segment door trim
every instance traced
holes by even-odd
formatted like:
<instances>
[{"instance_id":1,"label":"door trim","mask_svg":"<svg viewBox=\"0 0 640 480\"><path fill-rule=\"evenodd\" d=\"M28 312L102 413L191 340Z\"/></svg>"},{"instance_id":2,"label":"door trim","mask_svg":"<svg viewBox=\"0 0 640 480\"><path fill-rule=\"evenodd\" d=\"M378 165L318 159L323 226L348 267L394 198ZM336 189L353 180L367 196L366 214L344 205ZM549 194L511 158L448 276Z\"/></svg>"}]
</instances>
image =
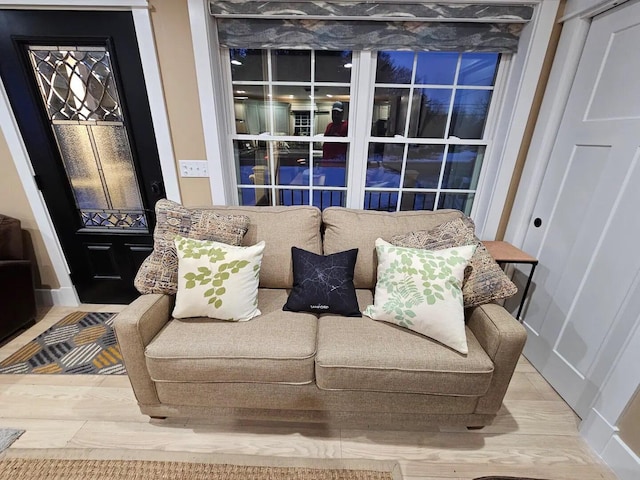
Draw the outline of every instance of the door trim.
<instances>
[{"instance_id":1,"label":"door trim","mask_svg":"<svg viewBox=\"0 0 640 480\"><path fill-rule=\"evenodd\" d=\"M61 287L56 290L51 290L49 299L43 290L37 290L37 298L39 304L47 305L78 306L79 302L76 292L69 275L69 269L43 198L35 183L33 169L8 98L2 79L0 77L0 125L19 176L22 185L42 237L46 249Z\"/></svg>"},{"instance_id":2,"label":"door trim","mask_svg":"<svg viewBox=\"0 0 640 480\"><path fill-rule=\"evenodd\" d=\"M21 135L3 83L0 78L0 129L5 137L15 166L48 254L60 285L58 290L37 289L36 293L40 305L79 306L79 300L69 274L69 269L43 198L34 181L32 165ZM93 10L102 10L105 6L114 11L114 2L118 10L131 11L133 18L147 91L165 189L168 199L181 203L181 199L167 114L152 28L150 13L146 0L123 0L118 2L98 0L80 0L73 4L74 8L84 7ZM45 7L56 10L63 10L57 2L44 0L30 5L29 8ZM0 7L28 9L14 1L0 0Z\"/></svg>"},{"instance_id":3,"label":"door trim","mask_svg":"<svg viewBox=\"0 0 640 480\"><path fill-rule=\"evenodd\" d=\"M538 195L564 113L593 18L601 10L593 10L589 16L583 11L575 12L562 18L563 29L548 83L554 87L546 90L526 160L520 184L506 233L505 239L518 246L523 246L532 220ZM593 404L579 427L581 436L586 442L621 479L629 479L640 467L640 459L620 438L616 425L628 404L633 398L640 381L640 371L631 369L628 365L637 365L640 361L640 321L636 323L627 341L618 354L600 387ZM529 253L535 256L539 255L538 245L533 245Z\"/></svg>"}]
</instances>

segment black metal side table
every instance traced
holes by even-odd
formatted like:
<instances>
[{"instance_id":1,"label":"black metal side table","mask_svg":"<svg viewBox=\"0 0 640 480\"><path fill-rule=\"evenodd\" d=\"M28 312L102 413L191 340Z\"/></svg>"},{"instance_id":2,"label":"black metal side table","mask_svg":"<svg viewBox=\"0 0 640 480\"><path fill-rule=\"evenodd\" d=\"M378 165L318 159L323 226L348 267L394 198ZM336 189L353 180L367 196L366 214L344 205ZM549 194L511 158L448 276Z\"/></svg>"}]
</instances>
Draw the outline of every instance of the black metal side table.
<instances>
[{"instance_id":1,"label":"black metal side table","mask_svg":"<svg viewBox=\"0 0 640 480\"><path fill-rule=\"evenodd\" d=\"M532 266L523 292L522 299L519 306L516 318L521 321L520 316L527 298L527 295L538 260L525 252L507 242L501 241L481 241L497 263L503 266L506 264L528 264Z\"/></svg>"}]
</instances>

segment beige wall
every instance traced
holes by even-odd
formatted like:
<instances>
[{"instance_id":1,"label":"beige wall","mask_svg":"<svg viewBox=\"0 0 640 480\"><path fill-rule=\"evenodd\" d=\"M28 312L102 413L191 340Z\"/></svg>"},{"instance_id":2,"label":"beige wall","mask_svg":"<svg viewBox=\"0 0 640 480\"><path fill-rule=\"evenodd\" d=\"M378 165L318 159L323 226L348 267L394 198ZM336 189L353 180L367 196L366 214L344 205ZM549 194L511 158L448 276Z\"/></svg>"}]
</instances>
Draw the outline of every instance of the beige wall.
<instances>
[{"instance_id":1,"label":"beige wall","mask_svg":"<svg viewBox=\"0 0 640 480\"><path fill-rule=\"evenodd\" d=\"M36 223L35 218L22 185L3 133L0 131L0 181L0 213L20 219L22 223L22 227L26 234L26 244L28 256L38 267L35 273L35 280L36 288L51 289L58 289L60 285L45 247L44 242Z\"/></svg>"},{"instance_id":2,"label":"beige wall","mask_svg":"<svg viewBox=\"0 0 640 480\"><path fill-rule=\"evenodd\" d=\"M627 407L619 422L618 427L620 430L620 437L626 444L636 455L640 456L640 389L639 389Z\"/></svg>"},{"instance_id":3,"label":"beige wall","mask_svg":"<svg viewBox=\"0 0 640 480\"><path fill-rule=\"evenodd\" d=\"M176 162L180 160L205 160L206 155L196 77L195 65L187 5L187 0L150 0L151 15L164 92ZM209 178L179 178L179 183L183 205L197 206L212 205Z\"/></svg>"}]
</instances>

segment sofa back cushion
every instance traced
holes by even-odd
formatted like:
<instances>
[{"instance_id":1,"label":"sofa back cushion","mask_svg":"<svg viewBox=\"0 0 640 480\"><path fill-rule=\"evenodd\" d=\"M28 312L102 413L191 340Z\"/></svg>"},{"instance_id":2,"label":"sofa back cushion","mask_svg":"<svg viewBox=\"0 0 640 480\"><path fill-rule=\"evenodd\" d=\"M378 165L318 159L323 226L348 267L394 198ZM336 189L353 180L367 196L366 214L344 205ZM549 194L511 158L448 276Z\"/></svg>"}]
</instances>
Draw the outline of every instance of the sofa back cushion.
<instances>
[{"instance_id":1,"label":"sofa back cushion","mask_svg":"<svg viewBox=\"0 0 640 480\"><path fill-rule=\"evenodd\" d=\"M384 212L350 209L338 207L330 207L323 211L322 218L325 227L323 248L326 255L358 247L358 255L354 275L354 283L356 288L375 288L377 273L377 259L375 245L375 239L380 238L389 242L395 235L402 234L417 230L429 230L445 222L462 217L462 212L455 210Z\"/></svg>"},{"instance_id":2,"label":"sofa back cushion","mask_svg":"<svg viewBox=\"0 0 640 480\"><path fill-rule=\"evenodd\" d=\"M318 254L322 254L322 245L320 231L322 216L318 208L310 206L279 206L275 207L239 206L215 206L209 208L217 213L228 215L246 215L250 220L248 230L243 239L242 244L246 246L254 245L261 241L265 241L265 248L260 273L260 287L267 288L291 288L293 284L292 252L290 248L294 246Z\"/></svg>"},{"instance_id":3,"label":"sofa back cushion","mask_svg":"<svg viewBox=\"0 0 640 480\"><path fill-rule=\"evenodd\" d=\"M24 259L23 254L23 246L21 224L20 220L0 214L0 260L20 260Z\"/></svg>"}]
</instances>

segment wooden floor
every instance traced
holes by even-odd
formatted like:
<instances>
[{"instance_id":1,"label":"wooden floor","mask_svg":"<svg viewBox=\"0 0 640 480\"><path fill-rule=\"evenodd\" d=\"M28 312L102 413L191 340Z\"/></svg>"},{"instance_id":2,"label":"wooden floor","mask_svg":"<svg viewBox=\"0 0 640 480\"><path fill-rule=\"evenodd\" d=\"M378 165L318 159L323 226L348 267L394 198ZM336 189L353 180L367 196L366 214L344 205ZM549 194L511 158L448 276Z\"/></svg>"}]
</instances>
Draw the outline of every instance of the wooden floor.
<instances>
[{"instance_id":1,"label":"wooden floor","mask_svg":"<svg viewBox=\"0 0 640 480\"><path fill-rule=\"evenodd\" d=\"M528 362L522 358L514 375L501 412L492 425L481 430L468 431L464 428L436 428L423 432L356 430L313 425L272 422L241 422L206 420L177 420L153 421L139 413L127 376L56 375L0 375L0 427L25 429L25 433L10 449L142 449L168 452L165 459L171 459L172 452L196 452L315 458L371 458L399 461L405 480L432 479L469 479L489 475L524 476L557 480L570 479L616 479L615 475L606 467L580 437L578 431L579 419ZM79 308L54 307L43 313L35 326L0 347L0 360L4 359L73 310L96 311L119 311L121 306L83 305Z\"/></svg>"}]
</instances>

